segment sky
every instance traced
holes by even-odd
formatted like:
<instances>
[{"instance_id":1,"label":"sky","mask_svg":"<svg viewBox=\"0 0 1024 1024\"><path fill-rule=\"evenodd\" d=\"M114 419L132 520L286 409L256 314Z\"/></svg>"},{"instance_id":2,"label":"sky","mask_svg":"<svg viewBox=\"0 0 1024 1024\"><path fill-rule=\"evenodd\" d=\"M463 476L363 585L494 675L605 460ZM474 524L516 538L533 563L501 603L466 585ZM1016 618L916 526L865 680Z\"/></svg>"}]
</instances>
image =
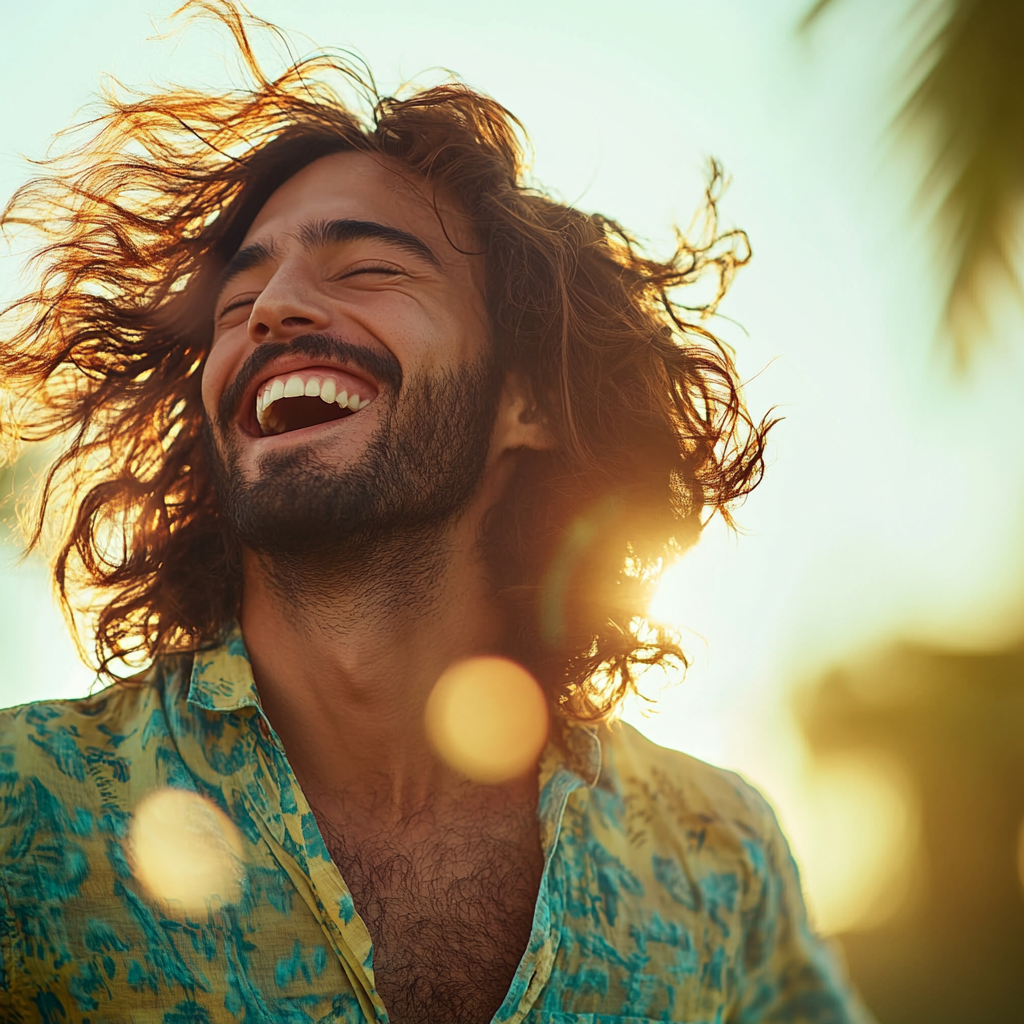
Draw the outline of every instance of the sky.
<instances>
[{"instance_id":1,"label":"sky","mask_svg":"<svg viewBox=\"0 0 1024 1024\"><path fill-rule=\"evenodd\" d=\"M667 572L651 614L683 628L694 663L685 680L663 691L652 716L633 706L626 716L656 741L741 772L773 798L804 869L813 908L826 930L863 925L897 875L915 816L895 769L871 763L812 764L792 715L793 695L839 661L863 657L899 637L981 650L1014 639L1024 619L1022 525L1024 414L1018 399L1023 347L1011 344L1021 313L1008 303L969 377L954 375L940 340L942 253L914 191L923 169L921 151L889 128L907 85L900 56L919 32L908 1L867 0L837 5L808 34L797 31L806 4L792 0L572 1L355 5L340 0L254 0L253 11L290 31L298 54L329 45L365 56L385 92L411 80L435 82L449 70L507 105L527 127L534 145L533 177L561 200L617 218L662 254L699 204L709 158L719 159L732 181L721 207L723 223L749 232L755 258L739 275L714 328L734 346L752 412L785 417L772 435L765 481L738 512L738 535L713 522L700 546ZM54 132L93 111L103 74L140 88L169 81L218 88L239 80L222 33L198 26L171 36L173 3L41 0L5 12L0 47L0 192L6 197L30 172L24 158L43 156ZM0 705L87 691L92 676L78 661L51 600L45 567L33 560L14 567L15 547L0 547ZM17 260L0 250L0 297L17 295ZM282 66L272 49L265 51L268 67Z\"/></svg>"}]
</instances>

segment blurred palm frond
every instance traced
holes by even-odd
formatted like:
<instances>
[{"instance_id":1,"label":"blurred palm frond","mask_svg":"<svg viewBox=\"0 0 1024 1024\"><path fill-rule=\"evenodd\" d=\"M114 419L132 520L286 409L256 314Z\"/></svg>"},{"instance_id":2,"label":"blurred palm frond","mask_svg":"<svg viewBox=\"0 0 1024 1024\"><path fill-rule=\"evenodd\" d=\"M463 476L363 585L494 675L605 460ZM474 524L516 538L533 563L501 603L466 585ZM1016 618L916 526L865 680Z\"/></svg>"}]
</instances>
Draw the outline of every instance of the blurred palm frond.
<instances>
[{"instance_id":1,"label":"blurred palm frond","mask_svg":"<svg viewBox=\"0 0 1024 1024\"><path fill-rule=\"evenodd\" d=\"M934 201L949 277L944 317L957 365L963 369L988 333L990 308L1001 284L1008 284L1020 299L1024 295L1018 263L1018 218L1024 205L1024 4L1019 0L918 0L918 7L925 9L926 40L917 53L908 54L906 72L916 84L895 123L902 135L924 127L929 141L929 167L921 186L922 198ZM816 0L800 23L807 29L836 0Z\"/></svg>"}]
</instances>

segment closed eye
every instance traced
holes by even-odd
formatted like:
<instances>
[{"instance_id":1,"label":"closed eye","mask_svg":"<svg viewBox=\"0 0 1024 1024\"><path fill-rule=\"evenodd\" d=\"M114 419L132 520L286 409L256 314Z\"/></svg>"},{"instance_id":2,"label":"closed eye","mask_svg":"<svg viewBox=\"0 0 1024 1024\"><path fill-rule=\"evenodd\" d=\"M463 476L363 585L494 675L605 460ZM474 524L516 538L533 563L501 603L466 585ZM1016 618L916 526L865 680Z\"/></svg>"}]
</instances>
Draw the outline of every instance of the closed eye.
<instances>
[{"instance_id":1,"label":"closed eye","mask_svg":"<svg viewBox=\"0 0 1024 1024\"><path fill-rule=\"evenodd\" d=\"M379 264L362 264L347 271L337 276L334 280L342 280L356 276L365 275L376 275L399 276L405 273L402 269L394 265L381 263ZM233 311L253 304L256 300L256 296L251 295L236 299L230 302L218 313L216 319L220 320Z\"/></svg>"},{"instance_id":2,"label":"closed eye","mask_svg":"<svg viewBox=\"0 0 1024 1024\"><path fill-rule=\"evenodd\" d=\"M338 276L338 280L360 275L375 274L380 274L396 276L405 273L398 267L391 264L362 264L349 270Z\"/></svg>"},{"instance_id":3,"label":"closed eye","mask_svg":"<svg viewBox=\"0 0 1024 1024\"><path fill-rule=\"evenodd\" d=\"M255 301L255 297L248 297L235 300L224 307L218 314L217 318L219 319L234 310L248 305L252 305Z\"/></svg>"}]
</instances>

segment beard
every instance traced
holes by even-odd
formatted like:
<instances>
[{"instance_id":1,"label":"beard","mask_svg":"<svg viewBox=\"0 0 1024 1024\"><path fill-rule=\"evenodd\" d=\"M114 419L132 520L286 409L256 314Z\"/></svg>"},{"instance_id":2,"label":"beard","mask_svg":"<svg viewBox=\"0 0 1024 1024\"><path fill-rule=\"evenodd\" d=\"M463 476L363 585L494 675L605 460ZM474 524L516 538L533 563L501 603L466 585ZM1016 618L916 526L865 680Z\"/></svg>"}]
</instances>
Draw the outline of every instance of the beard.
<instances>
[{"instance_id":1,"label":"beard","mask_svg":"<svg viewBox=\"0 0 1024 1024\"><path fill-rule=\"evenodd\" d=\"M500 374L490 352L478 362L402 382L401 368L393 358L324 336L312 335L293 340L286 348L318 358L332 356L369 370L383 387L374 402L380 422L357 463L339 470L314 443L293 451L268 454L259 459L257 479L245 479L236 447L228 440L221 451L207 422L206 436L216 491L229 529L241 546L255 552L284 589L295 594L323 589L327 570L343 572L347 582L366 581L399 571L410 585L416 576L427 578L440 551L434 542L446 525L466 509L478 486L487 459L500 391ZM242 370L217 411L220 438L233 437L226 426L237 411L237 396L263 366L278 355L277 346L267 346Z\"/></svg>"}]
</instances>

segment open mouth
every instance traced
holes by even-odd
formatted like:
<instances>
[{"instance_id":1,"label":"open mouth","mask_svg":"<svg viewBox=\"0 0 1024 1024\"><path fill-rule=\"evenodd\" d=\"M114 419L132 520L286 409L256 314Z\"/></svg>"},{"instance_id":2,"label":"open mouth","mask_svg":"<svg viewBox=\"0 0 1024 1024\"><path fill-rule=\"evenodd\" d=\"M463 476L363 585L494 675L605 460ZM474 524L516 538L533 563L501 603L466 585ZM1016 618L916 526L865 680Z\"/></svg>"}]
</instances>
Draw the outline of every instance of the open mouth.
<instances>
[{"instance_id":1,"label":"open mouth","mask_svg":"<svg viewBox=\"0 0 1024 1024\"><path fill-rule=\"evenodd\" d=\"M284 433L345 418L356 414L370 404L376 396L373 386L349 375L321 369L310 369L297 371L270 378L258 387L255 402L255 413L261 437Z\"/></svg>"}]
</instances>

